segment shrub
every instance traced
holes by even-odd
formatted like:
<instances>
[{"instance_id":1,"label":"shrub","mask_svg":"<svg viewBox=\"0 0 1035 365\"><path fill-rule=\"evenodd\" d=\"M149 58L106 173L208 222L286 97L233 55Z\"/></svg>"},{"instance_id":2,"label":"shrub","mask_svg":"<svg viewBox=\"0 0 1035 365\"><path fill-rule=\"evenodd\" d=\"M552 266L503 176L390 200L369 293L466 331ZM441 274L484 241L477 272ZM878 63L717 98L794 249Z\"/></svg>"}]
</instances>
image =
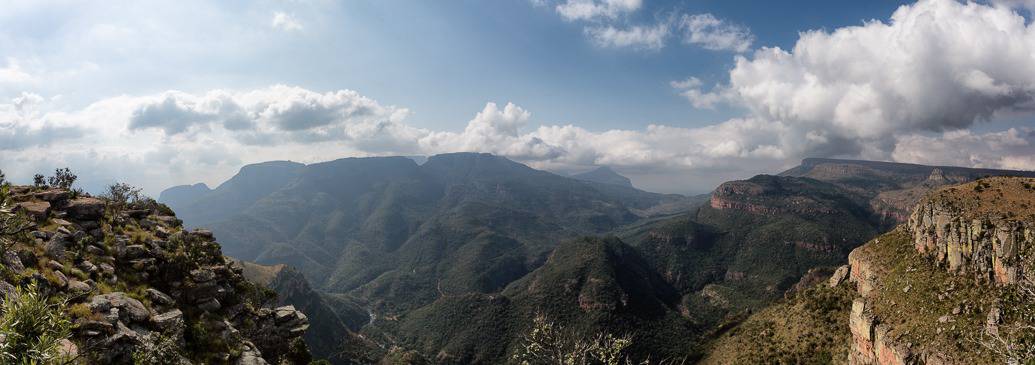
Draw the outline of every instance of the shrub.
<instances>
[{"instance_id":1,"label":"shrub","mask_svg":"<svg viewBox=\"0 0 1035 365\"><path fill-rule=\"evenodd\" d=\"M141 189L137 188L125 183L115 183L108 186L102 196L108 200L108 209L112 211L115 216L128 206L141 200Z\"/></svg>"},{"instance_id":2,"label":"shrub","mask_svg":"<svg viewBox=\"0 0 1035 365\"><path fill-rule=\"evenodd\" d=\"M54 175L48 178L48 182L50 186L66 189L71 189L72 186L77 179L77 177L68 167L56 169Z\"/></svg>"},{"instance_id":3,"label":"shrub","mask_svg":"<svg viewBox=\"0 0 1035 365\"><path fill-rule=\"evenodd\" d=\"M39 174L35 174L33 178L33 185L37 188L42 188L47 186L45 177L43 175Z\"/></svg>"},{"instance_id":4,"label":"shrub","mask_svg":"<svg viewBox=\"0 0 1035 365\"><path fill-rule=\"evenodd\" d=\"M556 364L573 365L590 364L617 365L631 362L623 353L633 343L629 337L617 337L608 333L601 333L592 338L585 338L574 333L566 331L563 327L551 322L543 315L537 314L533 321L533 326L523 338L523 342L517 349L512 357L515 362L523 365Z\"/></svg>"},{"instance_id":5,"label":"shrub","mask_svg":"<svg viewBox=\"0 0 1035 365\"><path fill-rule=\"evenodd\" d=\"M53 304L48 302L49 298L41 293L36 284L32 283L24 289L19 288L17 297L11 297L3 303L0 318L0 335L5 339L0 345L0 361L7 363L52 363L57 361L60 356L60 341L69 337L72 329L72 323L64 313L65 302L60 300Z\"/></svg>"},{"instance_id":6,"label":"shrub","mask_svg":"<svg viewBox=\"0 0 1035 365\"><path fill-rule=\"evenodd\" d=\"M5 175L1 169L0 171L0 186L8 184L7 183L5 179Z\"/></svg>"}]
</instances>

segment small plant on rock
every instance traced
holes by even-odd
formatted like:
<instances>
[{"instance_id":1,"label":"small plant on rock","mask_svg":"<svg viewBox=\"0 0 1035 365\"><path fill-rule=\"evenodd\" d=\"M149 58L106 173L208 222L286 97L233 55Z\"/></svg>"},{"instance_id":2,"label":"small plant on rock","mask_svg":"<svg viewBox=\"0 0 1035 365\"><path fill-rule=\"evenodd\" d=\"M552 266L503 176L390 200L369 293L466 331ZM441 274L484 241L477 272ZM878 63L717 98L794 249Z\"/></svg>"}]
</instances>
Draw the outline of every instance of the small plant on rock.
<instances>
[{"instance_id":1,"label":"small plant on rock","mask_svg":"<svg viewBox=\"0 0 1035 365\"><path fill-rule=\"evenodd\" d=\"M4 339L0 344L0 362L5 363L34 364L47 364L57 362L61 356L62 341L70 336L73 324L64 312L65 302L50 303L50 298L40 292L36 284L32 283L24 289L19 288L16 295L7 298L0 309L0 335Z\"/></svg>"}]
</instances>

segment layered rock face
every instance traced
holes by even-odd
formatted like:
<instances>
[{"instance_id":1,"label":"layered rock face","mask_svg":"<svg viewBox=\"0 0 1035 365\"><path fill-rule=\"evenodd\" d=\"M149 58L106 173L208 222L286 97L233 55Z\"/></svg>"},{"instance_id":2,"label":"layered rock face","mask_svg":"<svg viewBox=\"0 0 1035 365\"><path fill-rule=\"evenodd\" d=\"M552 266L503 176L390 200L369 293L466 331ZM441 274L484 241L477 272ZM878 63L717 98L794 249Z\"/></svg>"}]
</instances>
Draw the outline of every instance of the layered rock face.
<instances>
[{"instance_id":1,"label":"layered rock face","mask_svg":"<svg viewBox=\"0 0 1035 365\"><path fill-rule=\"evenodd\" d=\"M225 258L210 232L202 230L186 231L168 208L150 201L120 203L73 193L67 190L13 187L8 203L19 208L10 213L0 212L10 234L1 235L4 271L0 280L0 289L7 295L17 295L14 287L24 287L32 283L48 296L67 300L69 315L76 325L65 351L90 363L134 363L151 348L170 345L180 359L163 359L177 363L217 363L254 364L307 362L309 354L301 338L309 326L307 316L290 306L272 308L267 293L243 277L241 268Z\"/></svg>"},{"instance_id":2,"label":"layered rock face","mask_svg":"<svg viewBox=\"0 0 1035 365\"><path fill-rule=\"evenodd\" d=\"M860 296L854 301L849 320L852 339L849 363L854 364L971 364L988 362L975 347L984 325L995 327L1000 321L1000 307L1007 299L1001 295L1013 285L1029 278L1034 265L1032 254L1035 236L1035 179L1025 178L986 178L970 183L941 189L929 194L918 203L905 225L855 250L849 255L850 275ZM968 340L972 345L959 348L919 343L933 339L949 342ZM957 341L952 336L962 336Z\"/></svg>"},{"instance_id":3,"label":"layered rock face","mask_svg":"<svg viewBox=\"0 0 1035 365\"><path fill-rule=\"evenodd\" d=\"M1035 222L1029 217L1001 214L975 214L967 210L968 202L951 196L947 191L942 192L920 202L909 218L908 227L917 250L933 258L953 273L971 275L980 280L986 280L1001 284L1015 284L1023 277L1022 254L1030 251L1035 243ZM998 186L1000 190L1010 184L1024 184L1023 180L998 178L960 186L960 190L972 189L985 186ZM1014 207L1032 203L1035 190L1026 196L1004 197L1003 204Z\"/></svg>"}]
</instances>

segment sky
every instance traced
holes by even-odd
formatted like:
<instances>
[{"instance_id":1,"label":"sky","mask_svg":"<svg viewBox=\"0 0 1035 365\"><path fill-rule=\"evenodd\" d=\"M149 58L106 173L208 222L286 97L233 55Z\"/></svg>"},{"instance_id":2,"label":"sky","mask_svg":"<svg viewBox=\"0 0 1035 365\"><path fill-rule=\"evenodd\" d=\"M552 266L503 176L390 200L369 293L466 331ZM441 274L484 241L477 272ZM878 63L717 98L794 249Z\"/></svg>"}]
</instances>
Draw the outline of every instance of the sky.
<instances>
[{"instance_id":1,"label":"sky","mask_svg":"<svg viewBox=\"0 0 1035 365\"><path fill-rule=\"evenodd\" d=\"M651 192L705 193L723 181L782 171L806 157L832 157L1010 169L1035 170L1035 29L1030 20L1035 0L961 2L957 0L800 2L606 0L414 1L190 1L165 2L5 1L0 1L0 168L13 182L29 182L33 174L71 166L89 192L116 181L131 183L154 195L169 186L203 182L215 187L246 164L272 160L319 162L345 157L434 154L460 151L489 152L563 175L608 165Z\"/></svg>"}]
</instances>

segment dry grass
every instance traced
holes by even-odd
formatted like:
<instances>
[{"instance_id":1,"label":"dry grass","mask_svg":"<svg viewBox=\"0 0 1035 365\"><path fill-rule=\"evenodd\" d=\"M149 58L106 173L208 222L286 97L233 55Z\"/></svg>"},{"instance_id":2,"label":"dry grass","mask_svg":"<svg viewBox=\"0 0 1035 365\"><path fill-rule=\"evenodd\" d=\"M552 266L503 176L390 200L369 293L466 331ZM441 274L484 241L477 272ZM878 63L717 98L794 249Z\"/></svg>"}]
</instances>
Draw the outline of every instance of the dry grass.
<instances>
[{"instance_id":1,"label":"dry grass","mask_svg":"<svg viewBox=\"0 0 1035 365\"><path fill-rule=\"evenodd\" d=\"M1035 219L1035 178L1001 177L991 177L960 185L941 189L931 194L931 198L947 203L961 210L966 218L973 218L987 216L1000 216L1004 214L1021 219Z\"/></svg>"}]
</instances>

